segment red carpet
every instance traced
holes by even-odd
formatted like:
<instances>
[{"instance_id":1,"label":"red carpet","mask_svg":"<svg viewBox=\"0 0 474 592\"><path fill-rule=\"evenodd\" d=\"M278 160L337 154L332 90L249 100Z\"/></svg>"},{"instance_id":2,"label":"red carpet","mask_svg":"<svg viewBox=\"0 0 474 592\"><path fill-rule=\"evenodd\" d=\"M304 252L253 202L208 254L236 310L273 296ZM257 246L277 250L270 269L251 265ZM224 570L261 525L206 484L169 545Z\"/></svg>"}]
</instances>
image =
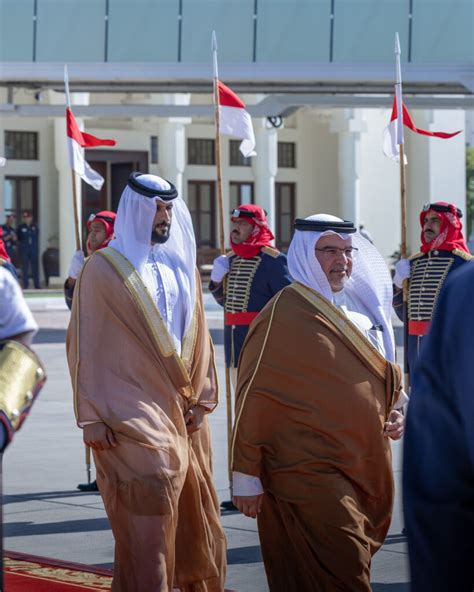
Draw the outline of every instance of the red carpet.
<instances>
[{"instance_id":1,"label":"red carpet","mask_svg":"<svg viewBox=\"0 0 474 592\"><path fill-rule=\"evenodd\" d=\"M112 571L80 564L70 563L21 553L6 551L4 559L5 571L5 592L74 592L95 591L110 591L112 576Z\"/></svg>"}]
</instances>

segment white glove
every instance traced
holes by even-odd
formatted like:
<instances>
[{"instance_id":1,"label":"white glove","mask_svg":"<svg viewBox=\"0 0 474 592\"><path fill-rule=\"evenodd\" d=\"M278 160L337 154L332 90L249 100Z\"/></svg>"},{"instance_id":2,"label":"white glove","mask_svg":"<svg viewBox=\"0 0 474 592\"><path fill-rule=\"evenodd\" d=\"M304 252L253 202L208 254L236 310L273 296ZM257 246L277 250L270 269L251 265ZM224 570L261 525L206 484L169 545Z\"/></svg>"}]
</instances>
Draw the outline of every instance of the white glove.
<instances>
[{"instance_id":1,"label":"white glove","mask_svg":"<svg viewBox=\"0 0 474 592\"><path fill-rule=\"evenodd\" d=\"M84 264L85 259L84 254L82 250L77 250L71 260L68 273L68 277L75 279L77 278Z\"/></svg>"},{"instance_id":2,"label":"white glove","mask_svg":"<svg viewBox=\"0 0 474 592\"><path fill-rule=\"evenodd\" d=\"M230 265L230 259L225 255L221 255L214 260L210 278L214 282L219 283L223 280L224 276L228 273Z\"/></svg>"},{"instance_id":3,"label":"white glove","mask_svg":"<svg viewBox=\"0 0 474 592\"><path fill-rule=\"evenodd\" d=\"M395 265L395 274L393 279L393 283L399 288L403 288L403 280L410 278L410 260L401 258Z\"/></svg>"}]
</instances>

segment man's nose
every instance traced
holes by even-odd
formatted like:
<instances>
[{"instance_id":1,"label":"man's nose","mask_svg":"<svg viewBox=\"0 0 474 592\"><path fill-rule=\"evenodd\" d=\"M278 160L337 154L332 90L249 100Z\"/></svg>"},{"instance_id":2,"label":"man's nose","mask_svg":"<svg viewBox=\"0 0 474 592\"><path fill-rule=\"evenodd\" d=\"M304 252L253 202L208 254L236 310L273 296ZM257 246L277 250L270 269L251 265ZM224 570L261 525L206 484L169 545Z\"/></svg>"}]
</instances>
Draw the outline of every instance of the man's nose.
<instances>
[{"instance_id":1,"label":"man's nose","mask_svg":"<svg viewBox=\"0 0 474 592\"><path fill-rule=\"evenodd\" d=\"M350 258L343 249L338 249L337 252L337 259L343 259L346 263Z\"/></svg>"}]
</instances>

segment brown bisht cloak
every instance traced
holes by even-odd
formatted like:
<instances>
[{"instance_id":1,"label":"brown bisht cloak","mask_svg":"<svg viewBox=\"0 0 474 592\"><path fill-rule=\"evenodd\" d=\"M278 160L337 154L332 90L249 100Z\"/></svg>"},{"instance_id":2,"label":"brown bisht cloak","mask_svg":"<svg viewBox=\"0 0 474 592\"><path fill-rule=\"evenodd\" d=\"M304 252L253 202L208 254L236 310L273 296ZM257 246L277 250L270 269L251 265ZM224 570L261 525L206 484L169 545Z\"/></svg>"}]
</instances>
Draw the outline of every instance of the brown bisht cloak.
<instances>
[{"instance_id":1,"label":"brown bisht cloak","mask_svg":"<svg viewBox=\"0 0 474 592\"><path fill-rule=\"evenodd\" d=\"M118 441L117 447L104 451L94 451L98 484L116 541L113 592L167 592L174 587L187 592L220 592L224 589L226 543L220 520L217 497L212 481L210 432L207 417L199 431L188 437L183 416L190 407L198 402L211 410L217 405L217 383L213 350L204 316L200 284L198 278L196 304L192 323L183 341L181 357L176 352L171 338L154 302L137 272L126 258L112 248L106 248L95 253L86 263L76 286L71 318L67 338L67 352L74 393L76 417L79 425L100 420L112 429Z\"/></svg>"},{"instance_id":2,"label":"brown bisht cloak","mask_svg":"<svg viewBox=\"0 0 474 592\"><path fill-rule=\"evenodd\" d=\"M393 487L390 445L383 432L384 424L398 396L400 387L400 370L381 356L344 314L316 292L296 282L278 293L252 324L240 358L236 402L236 420L233 438L233 470L260 478L265 492L258 524L264 562L271 592L366 592L370 590L370 558L382 544L390 523L393 499Z\"/></svg>"}]
</instances>

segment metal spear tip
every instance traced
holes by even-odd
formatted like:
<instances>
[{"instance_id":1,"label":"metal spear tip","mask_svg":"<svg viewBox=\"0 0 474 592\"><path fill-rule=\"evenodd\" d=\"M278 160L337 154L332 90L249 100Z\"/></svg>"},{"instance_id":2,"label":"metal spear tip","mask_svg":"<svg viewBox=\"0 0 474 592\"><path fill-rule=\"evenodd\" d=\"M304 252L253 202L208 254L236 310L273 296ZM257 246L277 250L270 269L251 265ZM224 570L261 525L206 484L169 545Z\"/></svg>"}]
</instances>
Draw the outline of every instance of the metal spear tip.
<instances>
[{"instance_id":1,"label":"metal spear tip","mask_svg":"<svg viewBox=\"0 0 474 592\"><path fill-rule=\"evenodd\" d=\"M395 37L395 42L394 53L398 55L401 55L401 50L400 45L399 36L398 32L396 32Z\"/></svg>"},{"instance_id":2,"label":"metal spear tip","mask_svg":"<svg viewBox=\"0 0 474 592\"><path fill-rule=\"evenodd\" d=\"M217 51L217 43L216 34L215 30L213 30L212 35L212 51Z\"/></svg>"}]
</instances>

